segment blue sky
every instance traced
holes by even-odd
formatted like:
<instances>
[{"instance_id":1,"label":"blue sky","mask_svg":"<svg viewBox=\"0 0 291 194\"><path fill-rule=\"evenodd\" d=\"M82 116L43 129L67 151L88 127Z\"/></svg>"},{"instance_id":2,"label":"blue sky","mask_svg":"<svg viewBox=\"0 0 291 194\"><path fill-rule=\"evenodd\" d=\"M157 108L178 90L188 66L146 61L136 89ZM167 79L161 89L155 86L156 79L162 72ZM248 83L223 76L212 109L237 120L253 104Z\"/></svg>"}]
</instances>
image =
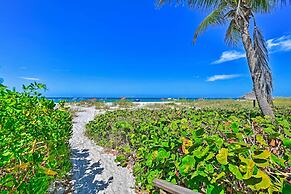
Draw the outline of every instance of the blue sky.
<instances>
[{"instance_id":1,"label":"blue sky","mask_svg":"<svg viewBox=\"0 0 291 194\"><path fill-rule=\"evenodd\" d=\"M218 27L212 27L199 37L196 44L192 46L192 39L194 31L207 12L191 10L185 7L167 6L157 9L154 4L154 0L134 1L130 0L116 1L88 1L67 0L63 1L51 0L42 1L34 0L15 0L11 1L2 1L0 8L0 75L4 80L6 86L19 88L23 84L27 84L33 81L46 83L49 89L46 96L129 96L152 97L170 96L175 97L238 97L251 90L252 86L242 47L233 48L227 47L224 41L226 26ZM275 10L271 15L257 15L257 23L261 28L266 39L271 53L270 58L274 79L274 96L291 96L291 19L291 6Z\"/></svg>"}]
</instances>

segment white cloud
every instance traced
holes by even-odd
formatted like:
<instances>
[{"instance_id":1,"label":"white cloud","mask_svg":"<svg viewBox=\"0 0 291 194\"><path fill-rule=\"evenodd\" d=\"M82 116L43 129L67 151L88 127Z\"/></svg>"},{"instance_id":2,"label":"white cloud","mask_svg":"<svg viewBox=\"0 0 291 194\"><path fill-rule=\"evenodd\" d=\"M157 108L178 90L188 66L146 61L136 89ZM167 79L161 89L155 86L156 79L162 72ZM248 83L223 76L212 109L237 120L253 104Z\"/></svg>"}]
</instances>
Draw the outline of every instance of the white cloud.
<instances>
[{"instance_id":1,"label":"white cloud","mask_svg":"<svg viewBox=\"0 0 291 194\"><path fill-rule=\"evenodd\" d=\"M221 57L217 60L211 63L214 64L218 64L223 63L229 61L237 60L238 59L243 58L245 57L245 53L240 52L233 50L229 51L226 51L222 53Z\"/></svg>"},{"instance_id":2,"label":"white cloud","mask_svg":"<svg viewBox=\"0 0 291 194\"><path fill-rule=\"evenodd\" d=\"M241 77L241 75L237 74L230 74L226 75L225 74L221 75L215 75L210 77L205 81L211 82L219 80L223 80L232 79L239 77Z\"/></svg>"},{"instance_id":3,"label":"white cloud","mask_svg":"<svg viewBox=\"0 0 291 194\"><path fill-rule=\"evenodd\" d=\"M282 52L291 51L291 35L287 35L289 36L284 36L277 38L270 39L266 41L267 47L270 53L278 52ZM231 51L226 51L222 53L221 57L217 60L211 63L214 64L218 64L226 62L235 60L240 59L245 57L245 53L233 50L229 50Z\"/></svg>"},{"instance_id":4,"label":"white cloud","mask_svg":"<svg viewBox=\"0 0 291 194\"><path fill-rule=\"evenodd\" d=\"M40 79L35 77L18 77L21 79L32 81L40 81Z\"/></svg>"},{"instance_id":5,"label":"white cloud","mask_svg":"<svg viewBox=\"0 0 291 194\"><path fill-rule=\"evenodd\" d=\"M291 51L291 37L290 35L288 36L283 36L278 38L270 39L266 41L267 43L267 47L271 52L286 51Z\"/></svg>"}]
</instances>

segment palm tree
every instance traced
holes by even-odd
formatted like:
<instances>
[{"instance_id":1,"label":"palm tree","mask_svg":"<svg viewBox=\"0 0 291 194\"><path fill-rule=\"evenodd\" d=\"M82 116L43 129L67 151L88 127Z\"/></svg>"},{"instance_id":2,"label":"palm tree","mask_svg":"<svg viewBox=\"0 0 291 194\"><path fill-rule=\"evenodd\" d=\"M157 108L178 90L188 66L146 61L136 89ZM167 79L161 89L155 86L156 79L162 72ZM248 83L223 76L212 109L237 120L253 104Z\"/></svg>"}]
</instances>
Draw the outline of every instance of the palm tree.
<instances>
[{"instance_id":1,"label":"palm tree","mask_svg":"<svg viewBox=\"0 0 291 194\"><path fill-rule=\"evenodd\" d=\"M159 7L165 3L175 2L179 4L185 4L192 8L199 8L213 10L201 23L196 30L193 41L196 42L198 35L206 30L210 25L221 25L229 22L225 37L225 42L230 45L237 45L240 39L243 43L250 72L253 84L253 88L260 108L263 114L274 118L274 113L272 109L272 76L269 64L268 52L265 40L257 25L254 13L269 13L272 9L279 1L275 0L158 0ZM250 32L252 27L253 33L252 37ZM284 0L279 2L284 3Z\"/></svg>"}]
</instances>

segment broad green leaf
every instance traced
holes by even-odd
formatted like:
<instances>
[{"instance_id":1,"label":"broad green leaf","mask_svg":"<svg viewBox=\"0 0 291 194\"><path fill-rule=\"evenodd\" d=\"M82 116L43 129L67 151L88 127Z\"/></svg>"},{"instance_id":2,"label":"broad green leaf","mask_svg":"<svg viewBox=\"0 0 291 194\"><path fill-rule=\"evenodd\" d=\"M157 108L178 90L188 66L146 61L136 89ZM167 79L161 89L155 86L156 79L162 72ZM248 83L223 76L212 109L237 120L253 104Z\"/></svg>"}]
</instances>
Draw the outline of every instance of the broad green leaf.
<instances>
[{"instance_id":1,"label":"broad green leaf","mask_svg":"<svg viewBox=\"0 0 291 194\"><path fill-rule=\"evenodd\" d=\"M205 168L207 172L213 173L214 171L213 165L211 164L206 164Z\"/></svg>"},{"instance_id":2,"label":"broad green leaf","mask_svg":"<svg viewBox=\"0 0 291 194\"><path fill-rule=\"evenodd\" d=\"M264 150L263 152L257 155L254 155L253 153L253 158L260 159L265 159L269 158L271 154L269 150Z\"/></svg>"},{"instance_id":3,"label":"broad green leaf","mask_svg":"<svg viewBox=\"0 0 291 194\"><path fill-rule=\"evenodd\" d=\"M207 161L213 158L215 155L213 152L210 152L207 157L206 157L204 161Z\"/></svg>"},{"instance_id":4,"label":"broad green leaf","mask_svg":"<svg viewBox=\"0 0 291 194\"><path fill-rule=\"evenodd\" d=\"M206 194L211 194L215 187L212 185L207 185L207 189Z\"/></svg>"},{"instance_id":5,"label":"broad green leaf","mask_svg":"<svg viewBox=\"0 0 291 194\"><path fill-rule=\"evenodd\" d=\"M162 160L166 159L170 157L170 153L165 150L164 148L160 148L159 150L158 148L158 153L157 158L158 160Z\"/></svg>"},{"instance_id":6,"label":"broad green leaf","mask_svg":"<svg viewBox=\"0 0 291 194\"><path fill-rule=\"evenodd\" d=\"M217 138L215 141L216 145L217 143L218 148L221 148L224 142L222 138Z\"/></svg>"},{"instance_id":7,"label":"broad green leaf","mask_svg":"<svg viewBox=\"0 0 291 194\"><path fill-rule=\"evenodd\" d=\"M272 154L271 155L271 161L281 166L282 167L286 168L285 161L284 159L280 158L279 159L276 155Z\"/></svg>"},{"instance_id":8,"label":"broad green leaf","mask_svg":"<svg viewBox=\"0 0 291 194\"><path fill-rule=\"evenodd\" d=\"M207 177L208 175L203 171L198 170L198 174L203 177Z\"/></svg>"},{"instance_id":9,"label":"broad green leaf","mask_svg":"<svg viewBox=\"0 0 291 194\"><path fill-rule=\"evenodd\" d=\"M204 157L209 151L209 146L205 147L207 148L204 148L201 154L201 157Z\"/></svg>"},{"instance_id":10,"label":"broad green leaf","mask_svg":"<svg viewBox=\"0 0 291 194\"><path fill-rule=\"evenodd\" d=\"M243 177L238 167L234 165L230 164L228 164L228 167L231 173L235 175L238 180L242 180L243 178Z\"/></svg>"},{"instance_id":11,"label":"broad green leaf","mask_svg":"<svg viewBox=\"0 0 291 194\"><path fill-rule=\"evenodd\" d=\"M175 178L173 178L172 180L171 178L171 183L176 184L177 184L177 182Z\"/></svg>"},{"instance_id":12,"label":"broad green leaf","mask_svg":"<svg viewBox=\"0 0 291 194\"><path fill-rule=\"evenodd\" d=\"M156 149L152 154L152 159L155 159L158 155L158 151Z\"/></svg>"},{"instance_id":13,"label":"broad green leaf","mask_svg":"<svg viewBox=\"0 0 291 194\"><path fill-rule=\"evenodd\" d=\"M287 128L288 127L284 128L284 132L287 136L291 137L291 131L289 127Z\"/></svg>"},{"instance_id":14,"label":"broad green leaf","mask_svg":"<svg viewBox=\"0 0 291 194\"><path fill-rule=\"evenodd\" d=\"M225 176L225 172L221 172L221 173L214 177L211 181L211 183L216 183L218 179L223 178L221 177Z\"/></svg>"},{"instance_id":15,"label":"broad green leaf","mask_svg":"<svg viewBox=\"0 0 291 194\"><path fill-rule=\"evenodd\" d=\"M255 163L254 161L250 159L246 159L242 156L240 154L239 158L241 161L241 162L246 164L244 167L243 165L245 174L243 175L243 179L248 179L252 176L254 171Z\"/></svg>"},{"instance_id":16,"label":"broad green leaf","mask_svg":"<svg viewBox=\"0 0 291 194\"><path fill-rule=\"evenodd\" d=\"M257 175L252 176L256 178L261 178L261 181L260 182L253 185L247 185L253 190L258 190L267 189L269 188L271 184L271 180L269 176L262 171L260 169L257 174Z\"/></svg>"},{"instance_id":17,"label":"broad green leaf","mask_svg":"<svg viewBox=\"0 0 291 194\"><path fill-rule=\"evenodd\" d=\"M176 121L173 121L171 124L171 128L175 130L179 129L178 128L178 125Z\"/></svg>"},{"instance_id":18,"label":"broad green leaf","mask_svg":"<svg viewBox=\"0 0 291 194\"><path fill-rule=\"evenodd\" d=\"M291 149L291 139L289 138L284 138L283 141L283 143L286 147Z\"/></svg>"},{"instance_id":19,"label":"broad green leaf","mask_svg":"<svg viewBox=\"0 0 291 194\"><path fill-rule=\"evenodd\" d=\"M230 125L232 126L230 126L234 133L238 133L239 132L238 123L236 122L234 122Z\"/></svg>"},{"instance_id":20,"label":"broad green leaf","mask_svg":"<svg viewBox=\"0 0 291 194\"><path fill-rule=\"evenodd\" d=\"M267 144L264 139L262 135L256 135L256 141L260 143L260 144L266 146L264 145L268 145Z\"/></svg>"},{"instance_id":21,"label":"broad green leaf","mask_svg":"<svg viewBox=\"0 0 291 194\"><path fill-rule=\"evenodd\" d=\"M153 162L153 155L149 155L148 159L147 157L146 165L149 167L151 167Z\"/></svg>"},{"instance_id":22,"label":"broad green leaf","mask_svg":"<svg viewBox=\"0 0 291 194\"><path fill-rule=\"evenodd\" d=\"M283 120L279 122L280 126L281 124L284 129L284 133L290 137L291 137L291 133L290 128L291 127L288 121L287 120Z\"/></svg>"},{"instance_id":23,"label":"broad green leaf","mask_svg":"<svg viewBox=\"0 0 291 194\"><path fill-rule=\"evenodd\" d=\"M201 158L202 156L202 151L203 147L201 146L198 147L198 148L193 151L193 155L198 158Z\"/></svg>"},{"instance_id":24,"label":"broad green leaf","mask_svg":"<svg viewBox=\"0 0 291 194\"><path fill-rule=\"evenodd\" d=\"M284 182L282 192L282 194L290 194L291 192L291 184L287 182Z\"/></svg>"},{"instance_id":25,"label":"broad green leaf","mask_svg":"<svg viewBox=\"0 0 291 194\"><path fill-rule=\"evenodd\" d=\"M254 161L256 165L257 166L263 168L271 166L270 165L268 160L256 159L254 159Z\"/></svg>"},{"instance_id":26,"label":"broad green leaf","mask_svg":"<svg viewBox=\"0 0 291 194\"><path fill-rule=\"evenodd\" d=\"M236 137L240 140L242 140L244 137L243 133L236 133Z\"/></svg>"},{"instance_id":27,"label":"broad green leaf","mask_svg":"<svg viewBox=\"0 0 291 194\"><path fill-rule=\"evenodd\" d=\"M169 142L162 142L161 144L163 147L168 148L169 146Z\"/></svg>"},{"instance_id":28,"label":"broad green leaf","mask_svg":"<svg viewBox=\"0 0 291 194\"><path fill-rule=\"evenodd\" d=\"M3 156L11 156L13 153L9 151L5 151L2 155Z\"/></svg>"},{"instance_id":29,"label":"broad green leaf","mask_svg":"<svg viewBox=\"0 0 291 194\"><path fill-rule=\"evenodd\" d=\"M219 163L224 165L228 164L227 158L228 154L228 149L224 148L222 148L216 156L216 158Z\"/></svg>"},{"instance_id":30,"label":"broad green leaf","mask_svg":"<svg viewBox=\"0 0 291 194\"><path fill-rule=\"evenodd\" d=\"M182 175L185 175L189 173L192 168L193 168L195 164L195 160L193 156L188 155L186 156L182 159L182 162L180 166L179 170Z\"/></svg>"}]
</instances>

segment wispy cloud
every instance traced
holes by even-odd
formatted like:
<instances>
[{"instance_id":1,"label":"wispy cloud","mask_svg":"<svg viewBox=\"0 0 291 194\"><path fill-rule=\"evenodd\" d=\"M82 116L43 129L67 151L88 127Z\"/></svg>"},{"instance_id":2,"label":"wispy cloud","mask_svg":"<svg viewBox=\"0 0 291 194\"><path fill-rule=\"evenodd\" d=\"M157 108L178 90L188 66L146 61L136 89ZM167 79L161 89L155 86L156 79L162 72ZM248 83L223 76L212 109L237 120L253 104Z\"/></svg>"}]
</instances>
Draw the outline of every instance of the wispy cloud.
<instances>
[{"instance_id":1,"label":"wispy cloud","mask_svg":"<svg viewBox=\"0 0 291 194\"><path fill-rule=\"evenodd\" d=\"M40 81L40 79L36 77L18 77L21 79L32 81Z\"/></svg>"},{"instance_id":2,"label":"wispy cloud","mask_svg":"<svg viewBox=\"0 0 291 194\"><path fill-rule=\"evenodd\" d=\"M238 59L243 58L245 57L245 53L233 50L229 51L226 51L222 53L221 57L217 60L211 63L214 64L218 64L223 63L229 61L237 60Z\"/></svg>"},{"instance_id":3,"label":"wispy cloud","mask_svg":"<svg viewBox=\"0 0 291 194\"><path fill-rule=\"evenodd\" d=\"M277 38L270 39L266 41L267 45L267 47L270 53L281 52L291 51L291 35L287 35L289 36L284 36ZM240 59L245 57L245 53L234 50L229 50L231 51L227 51L223 52L219 59L211 63L214 64L218 64L226 62Z\"/></svg>"},{"instance_id":4,"label":"wispy cloud","mask_svg":"<svg viewBox=\"0 0 291 194\"><path fill-rule=\"evenodd\" d=\"M277 38L267 40L267 45L268 49L272 52L287 51L291 51L291 37L290 35L288 36L284 36Z\"/></svg>"},{"instance_id":5,"label":"wispy cloud","mask_svg":"<svg viewBox=\"0 0 291 194\"><path fill-rule=\"evenodd\" d=\"M242 76L239 74L223 74L221 75L215 75L210 77L205 81L211 82L219 80L224 80L237 78Z\"/></svg>"}]
</instances>

